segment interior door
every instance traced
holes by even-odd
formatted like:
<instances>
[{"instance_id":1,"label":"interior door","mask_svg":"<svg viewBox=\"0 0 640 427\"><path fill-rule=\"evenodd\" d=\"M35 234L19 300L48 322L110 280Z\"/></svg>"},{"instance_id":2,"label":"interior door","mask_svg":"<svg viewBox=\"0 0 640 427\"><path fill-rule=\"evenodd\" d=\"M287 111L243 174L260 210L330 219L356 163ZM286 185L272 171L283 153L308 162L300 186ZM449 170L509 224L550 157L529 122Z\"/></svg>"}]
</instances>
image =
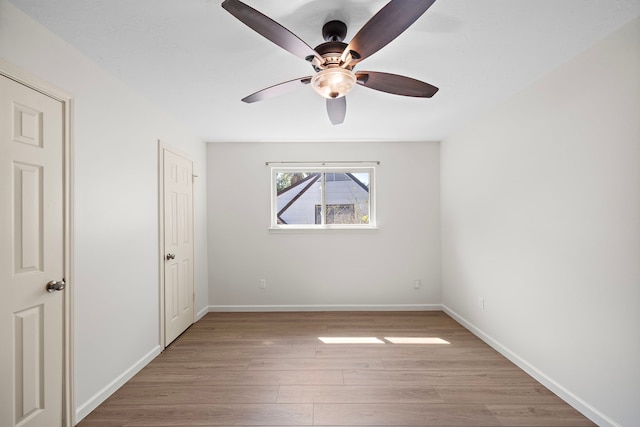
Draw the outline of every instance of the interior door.
<instances>
[{"instance_id":1,"label":"interior door","mask_svg":"<svg viewBox=\"0 0 640 427\"><path fill-rule=\"evenodd\" d=\"M165 346L167 346L194 322L194 280L193 276L194 268L193 259L194 253L193 230L193 166L191 161L165 148L163 152L164 238L164 290Z\"/></svg>"},{"instance_id":2,"label":"interior door","mask_svg":"<svg viewBox=\"0 0 640 427\"><path fill-rule=\"evenodd\" d=\"M63 192L64 176L64 105L56 100L5 77L0 75L0 364L0 426L53 427L62 425L63 417L64 281L64 196Z\"/></svg>"}]
</instances>

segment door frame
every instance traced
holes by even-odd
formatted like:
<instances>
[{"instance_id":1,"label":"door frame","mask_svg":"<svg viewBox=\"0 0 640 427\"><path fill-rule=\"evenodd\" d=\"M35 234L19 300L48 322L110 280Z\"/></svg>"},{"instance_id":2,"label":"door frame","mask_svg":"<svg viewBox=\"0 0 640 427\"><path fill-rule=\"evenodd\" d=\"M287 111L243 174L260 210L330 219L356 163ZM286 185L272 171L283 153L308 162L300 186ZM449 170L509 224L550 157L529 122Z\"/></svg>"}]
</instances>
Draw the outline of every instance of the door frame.
<instances>
[{"instance_id":1,"label":"door frame","mask_svg":"<svg viewBox=\"0 0 640 427\"><path fill-rule=\"evenodd\" d=\"M191 157L185 153L166 143L161 140L158 140L158 207L159 220L158 224L159 228L159 292L159 320L160 324L159 331L159 344L162 349L166 348L165 341L165 269L164 258L166 253L165 248L165 223L164 212L165 208L164 201L164 155L165 151L169 151L188 160L193 164L194 163ZM194 238L192 238L193 252L194 260L192 277L194 281L193 296L193 324L196 319L195 300L195 245ZM195 193L192 186L191 210L193 223L195 217L195 213L193 209L195 202L194 197ZM193 168L192 167L192 180L197 176L193 174Z\"/></svg>"},{"instance_id":2,"label":"door frame","mask_svg":"<svg viewBox=\"0 0 640 427\"><path fill-rule=\"evenodd\" d=\"M63 272L66 285L64 296L63 354L63 406L62 411L63 415L62 426L71 427L75 425L74 365L74 315L73 298L74 290L74 279L73 216L73 157L72 153L73 141L73 98L71 94L40 78L19 68L12 64L0 58L0 75L41 93L62 103L63 109L63 221L63 243L64 249L63 260Z\"/></svg>"}]
</instances>

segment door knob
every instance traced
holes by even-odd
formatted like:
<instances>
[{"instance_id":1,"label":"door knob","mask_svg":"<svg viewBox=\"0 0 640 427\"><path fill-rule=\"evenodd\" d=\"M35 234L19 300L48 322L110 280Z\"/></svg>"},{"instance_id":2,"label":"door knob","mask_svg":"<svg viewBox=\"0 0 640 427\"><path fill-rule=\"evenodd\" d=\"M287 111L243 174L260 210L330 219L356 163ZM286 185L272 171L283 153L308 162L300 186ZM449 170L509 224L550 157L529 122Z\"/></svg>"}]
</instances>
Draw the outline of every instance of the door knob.
<instances>
[{"instance_id":1,"label":"door knob","mask_svg":"<svg viewBox=\"0 0 640 427\"><path fill-rule=\"evenodd\" d=\"M61 291L65 289L66 284L63 278L61 281L49 281L46 286L46 290L51 293L52 292Z\"/></svg>"},{"instance_id":2,"label":"door knob","mask_svg":"<svg viewBox=\"0 0 640 427\"><path fill-rule=\"evenodd\" d=\"M169 260L175 259L176 255L175 257L175 254L168 253L166 256L166 259Z\"/></svg>"}]
</instances>

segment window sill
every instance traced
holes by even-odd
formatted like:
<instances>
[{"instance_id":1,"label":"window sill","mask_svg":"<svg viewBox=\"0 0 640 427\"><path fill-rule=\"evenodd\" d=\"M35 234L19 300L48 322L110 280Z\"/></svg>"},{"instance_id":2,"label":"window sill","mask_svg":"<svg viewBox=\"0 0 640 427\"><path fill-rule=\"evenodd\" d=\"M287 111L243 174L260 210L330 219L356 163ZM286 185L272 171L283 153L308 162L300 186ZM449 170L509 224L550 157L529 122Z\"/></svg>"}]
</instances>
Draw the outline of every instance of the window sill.
<instances>
[{"instance_id":1,"label":"window sill","mask_svg":"<svg viewBox=\"0 0 640 427\"><path fill-rule=\"evenodd\" d=\"M269 227L269 233L278 234L295 234L318 233L337 233L335 232L352 233L375 232L380 228L373 226L302 226L297 225L295 226L287 226Z\"/></svg>"}]
</instances>

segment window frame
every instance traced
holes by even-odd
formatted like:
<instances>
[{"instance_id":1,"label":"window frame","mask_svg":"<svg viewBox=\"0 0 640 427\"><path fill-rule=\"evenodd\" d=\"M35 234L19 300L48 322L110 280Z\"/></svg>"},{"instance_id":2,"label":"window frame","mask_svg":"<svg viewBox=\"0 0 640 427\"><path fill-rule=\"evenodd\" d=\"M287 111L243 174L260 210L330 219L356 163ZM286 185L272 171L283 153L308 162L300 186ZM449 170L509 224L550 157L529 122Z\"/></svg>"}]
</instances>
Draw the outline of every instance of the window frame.
<instances>
[{"instance_id":1,"label":"window frame","mask_svg":"<svg viewBox=\"0 0 640 427\"><path fill-rule=\"evenodd\" d=\"M376 199L375 195L376 185L376 169L375 165L364 165L360 164L354 165L309 164L293 165L274 165L270 167L271 204L270 213L270 231L308 231L331 230L370 230L377 229L376 214ZM369 173L368 195L369 219L369 224L278 224L278 203L277 174L282 173L319 173L322 187L320 204L321 202L323 217L322 221L325 222L324 215L327 205L325 192L326 188L324 184L325 174L335 173L346 174Z\"/></svg>"}]
</instances>

